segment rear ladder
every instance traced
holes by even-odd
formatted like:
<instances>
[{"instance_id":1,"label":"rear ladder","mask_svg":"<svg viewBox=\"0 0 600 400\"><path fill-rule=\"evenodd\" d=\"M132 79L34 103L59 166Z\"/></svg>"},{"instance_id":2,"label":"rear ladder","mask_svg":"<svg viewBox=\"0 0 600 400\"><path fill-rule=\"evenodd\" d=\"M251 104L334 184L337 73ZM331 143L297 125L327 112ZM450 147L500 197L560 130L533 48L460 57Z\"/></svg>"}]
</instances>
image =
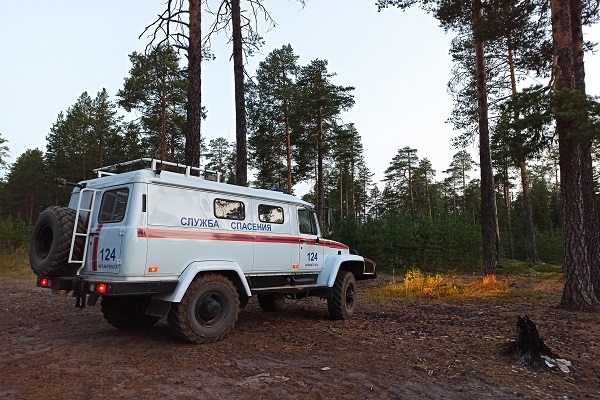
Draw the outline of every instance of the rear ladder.
<instances>
[{"instance_id":1,"label":"rear ladder","mask_svg":"<svg viewBox=\"0 0 600 400\"><path fill-rule=\"evenodd\" d=\"M96 195L98 190L94 189L84 188L80 190L79 195L73 232L68 263L81 264L80 269L83 267L86 259L88 244L87 246L90 231L92 211L94 207ZM84 245L82 259L78 260L74 258L74 250L75 242L78 237L82 237ZM85 192L90 192L91 196L88 208L83 208L82 203ZM78 232L78 227L82 216L86 218L83 223L83 232Z\"/></svg>"}]
</instances>

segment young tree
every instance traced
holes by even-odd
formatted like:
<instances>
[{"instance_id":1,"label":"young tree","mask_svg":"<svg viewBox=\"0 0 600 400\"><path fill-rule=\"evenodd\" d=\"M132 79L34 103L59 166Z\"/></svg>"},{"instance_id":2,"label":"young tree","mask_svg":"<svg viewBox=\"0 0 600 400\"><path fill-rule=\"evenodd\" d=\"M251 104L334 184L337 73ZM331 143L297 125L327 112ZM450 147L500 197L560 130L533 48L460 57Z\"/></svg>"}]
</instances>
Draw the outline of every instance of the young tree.
<instances>
[{"instance_id":1,"label":"young tree","mask_svg":"<svg viewBox=\"0 0 600 400\"><path fill-rule=\"evenodd\" d=\"M229 143L223 136L215 139L210 140L207 151L204 153L207 160L206 169L218 172L221 174L221 182L229 182L230 178L234 176L235 165L232 165L231 161L234 154L235 144Z\"/></svg>"},{"instance_id":2,"label":"young tree","mask_svg":"<svg viewBox=\"0 0 600 400\"><path fill-rule=\"evenodd\" d=\"M129 55L132 66L121 90L116 93L119 98L118 104L130 113L134 109L140 112L140 122L144 132L144 141L147 148L146 154L159 157L163 160L177 161L182 159L184 154L187 89L187 79L184 72L179 68L179 57L173 47L164 44L150 50L146 55L135 52Z\"/></svg>"},{"instance_id":3,"label":"young tree","mask_svg":"<svg viewBox=\"0 0 600 400\"><path fill-rule=\"evenodd\" d=\"M38 149L28 149L16 159L7 175L6 192L8 199L9 213L33 223L41 210L49 204L49 179L46 172L46 165L44 161L43 153Z\"/></svg>"},{"instance_id":4,"label":"young tree","mask_svg":"<svg viewBox=\"0 0 600 400\"><path fill-rule=\"evenodd\" d=\"M7 164L6 159L8 156L9 151L9 147L6 144L8 141L0 135L0 169L3 169L7 167Z\"/></svg>"},{"instance_id":5,"label":"young tree","mask_svg":"<svg viewBox=\"0 0 600 400\"><path fill-rule=\"evenodd\" d=\"M301 68L297 82L299 93L299 100L298 109L302 114L303 146L307 151L299 150L305 155L312 154L316 156L315 164L316 168L315 176L316 180L315 189L315 199L320 221L324 220L325 195L324 190L324 162L332 147L328 146L328 139L337 125L341 112L351 108L354 104L354 98L350 93L354 88L335 85L331 82L331 78L336 75L327 71L327 60L313 60L310 64ZM310 161L305 163L300 160L301 164L310 165ZM317 146L310 146L311 142Z\"/></svg>"},{"instance_id":6,"label":"young tree","mask_svg":"<svg viewBox=\"0 0 600 400\"><path fill-rule=\"evenodd\" d=\"M279 181L285 172L286 192L291 193L293 185L301 177L293 173L292 149L297 140L292 138L292 124L299 119L296 113L297 89L295 82L299 68L296 62L298 58L289 44L271 52L259 65L256 75L256 83L250 81L247 86L247 110L249 133L249 149L252 166L258 169L259 180L265 183ZM262 160L263 156L270 160Z\"/></svg>"}]
</instances>

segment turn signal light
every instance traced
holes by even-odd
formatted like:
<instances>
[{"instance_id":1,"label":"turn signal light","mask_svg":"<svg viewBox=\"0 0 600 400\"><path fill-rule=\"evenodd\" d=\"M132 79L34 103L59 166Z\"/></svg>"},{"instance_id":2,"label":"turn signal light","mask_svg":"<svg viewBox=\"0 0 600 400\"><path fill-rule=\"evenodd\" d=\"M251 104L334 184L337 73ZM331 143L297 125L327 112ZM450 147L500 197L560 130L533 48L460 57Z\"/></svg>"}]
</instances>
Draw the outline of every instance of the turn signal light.
<instances>
[{"instance_id":1,"label":"turn signal light","mask_svg":"<svg viewBox=\"0 0 600 400\"><path fill-rule=\"evenodd\" d=\"M154 266L150 266L148 269L149 274L150 273L154 273L158 272L158 267Z\"/></svg>"},{"instance_id":2,"label":"turn signal light","mask_svg":"<svg viewBox=\"0 0 600 400\"><path fill-rule=\"evenodd\" d=\"M41 278L39 282L40 286L46 288L50 286L50 282L48 278Z\"/></svg>"},{"instance_id":3,"label":"turn signal light","mask_svg":"<svg viewBox=\"0 0 600 400\"><path fill-rule=\"evenodd\" d=\"M99 294L105 294L107 290L107 288L106 284L101 283L96 285L96 292Z\"/></svg>"}]
</instances>

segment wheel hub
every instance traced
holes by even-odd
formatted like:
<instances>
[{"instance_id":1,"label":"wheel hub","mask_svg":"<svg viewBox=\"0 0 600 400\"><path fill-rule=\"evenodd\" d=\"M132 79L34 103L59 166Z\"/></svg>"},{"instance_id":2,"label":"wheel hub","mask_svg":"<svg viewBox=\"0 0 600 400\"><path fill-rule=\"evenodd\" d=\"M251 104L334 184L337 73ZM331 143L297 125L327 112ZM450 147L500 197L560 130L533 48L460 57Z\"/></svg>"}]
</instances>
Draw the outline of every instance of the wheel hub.
<instances>
[{"instance_id":1,"label":"wheel hub","mask_svg":"<svg viewBox=\"0 0 600 400\"><path fill-rule=\"evenodd\" d=\"M197 310L197 315L201 321L207 321L213 319L218 316L221 310L221 304L210 296L205 296L199 303Z\"/></svg>"}]
</instances>

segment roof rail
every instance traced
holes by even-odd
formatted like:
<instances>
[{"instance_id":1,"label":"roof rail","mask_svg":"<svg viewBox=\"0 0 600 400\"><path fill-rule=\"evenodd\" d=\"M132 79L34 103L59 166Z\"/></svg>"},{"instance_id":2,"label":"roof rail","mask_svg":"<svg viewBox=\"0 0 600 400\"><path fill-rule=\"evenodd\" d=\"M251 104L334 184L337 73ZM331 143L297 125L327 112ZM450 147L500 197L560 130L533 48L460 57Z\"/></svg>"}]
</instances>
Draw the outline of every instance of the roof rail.
<instances>
[{"instance_id":1,"label":"roof rail","mask_svg":"<svg viewBox=\"0 0 600 400\"><path fill-rule=\"evenodd\" d=\"M97 173L98 177L118 174L114 171L119 167L131 165L138 163L150 163L150 169L159 173L160 173L162 165L171 166L184 171L180 171L186 176L190 176L199 177L203 179L219 182L221 181L221 173L216 171L212 171L193 166L150 158L146 158L142 158L115 164L94 169L93 172ZM191 175L191 171L198 171L200 176Z\"/></svg>"}]
</instances>

